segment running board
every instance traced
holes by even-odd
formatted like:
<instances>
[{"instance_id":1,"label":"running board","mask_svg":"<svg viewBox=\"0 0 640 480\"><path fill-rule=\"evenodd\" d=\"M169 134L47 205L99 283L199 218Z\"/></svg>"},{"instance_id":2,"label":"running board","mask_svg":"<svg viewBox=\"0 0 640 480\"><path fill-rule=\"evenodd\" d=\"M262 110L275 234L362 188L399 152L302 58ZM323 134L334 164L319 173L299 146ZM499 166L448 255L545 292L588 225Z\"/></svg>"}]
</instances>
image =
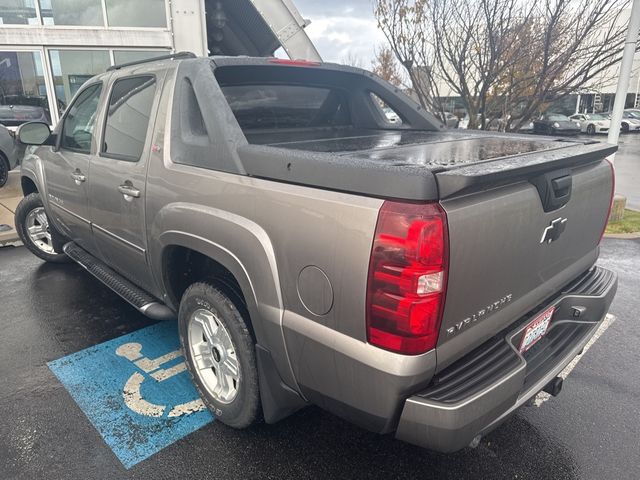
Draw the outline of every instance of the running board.
<instances>
[{"instance_id":1,"label":"running board","mask_svg":"<svg viewBox=\"0 0 640 480\"><path fill-rule=\"evenodd\" d=\"M106 285L140 312L150 318L158 320L171 320L176 318L175 313L165 305L158 301L148 293L136 286L89 253L72 241L64 245L63 250L65 254Z\"/></svg>"}]
</instances>

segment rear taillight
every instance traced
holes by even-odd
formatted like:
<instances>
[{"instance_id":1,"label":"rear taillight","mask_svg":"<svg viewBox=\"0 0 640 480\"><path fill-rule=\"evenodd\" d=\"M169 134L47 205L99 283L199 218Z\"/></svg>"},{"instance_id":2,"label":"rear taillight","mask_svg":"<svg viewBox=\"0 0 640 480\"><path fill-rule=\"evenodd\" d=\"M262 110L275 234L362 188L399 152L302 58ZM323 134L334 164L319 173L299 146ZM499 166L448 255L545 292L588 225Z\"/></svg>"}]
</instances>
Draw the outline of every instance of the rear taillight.
<instances>
[{"instance_id":1,"label":"rear taillight","mask_svg":"<svg viewBox=\"0 0 640 480\"><path fill-rule=\"evenodd\" d=\"M418 204L385 201L380 210L371 254L367 290L367 323L368 341L375 346L403 354L420 354L434 348L437 342L446 292L448 255L448 240L446 215L438 203Z\"/></svg>"},{"instance_id":2,"label":"rear taillight","mask_svg":"<svg viewBox=\"0 0 640 480\"><path fill-rule=\"evenodd\" d=\"M608 164L610 166L612 178L612 183L610 200L609 205L603 228L601 234L599 243L601 243L610 217L614 199L615 193L615 168L612 160L605 158L605 160Z\"/></svg>"}]
</instances>

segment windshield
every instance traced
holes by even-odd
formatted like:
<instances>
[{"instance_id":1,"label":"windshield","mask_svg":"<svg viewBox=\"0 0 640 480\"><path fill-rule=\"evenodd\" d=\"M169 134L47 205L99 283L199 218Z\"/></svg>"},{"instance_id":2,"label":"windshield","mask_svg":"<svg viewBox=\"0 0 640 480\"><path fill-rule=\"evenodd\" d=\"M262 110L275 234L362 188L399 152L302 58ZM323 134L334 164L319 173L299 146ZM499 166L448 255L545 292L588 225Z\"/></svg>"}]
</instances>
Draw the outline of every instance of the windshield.
<instances>
[{"instance_id":1,"label":"windshield","mask_svg":"<svg viewBox=\"0 0 640 480\"><path fill-rule=\"evenodd\" d=\"M629 118L640 119L640 111L628 111L630 112L625 112L624 118Z\"/></svg>"}]
</instances>

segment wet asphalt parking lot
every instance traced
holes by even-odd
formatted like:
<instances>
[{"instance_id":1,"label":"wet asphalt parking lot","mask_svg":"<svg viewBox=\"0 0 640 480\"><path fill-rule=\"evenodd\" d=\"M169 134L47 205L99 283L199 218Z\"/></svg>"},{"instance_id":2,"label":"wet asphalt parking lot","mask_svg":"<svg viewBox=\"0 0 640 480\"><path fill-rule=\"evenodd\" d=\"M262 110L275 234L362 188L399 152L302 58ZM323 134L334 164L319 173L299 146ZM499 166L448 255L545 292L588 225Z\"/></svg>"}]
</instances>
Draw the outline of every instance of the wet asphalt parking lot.
<instances>
[{"instance_id":1,"label":"wet asphalt parking lot","mask_svg":"<svg viewBox=\"0 0 640 480\"><path fill-rule=\"evenodd\" d=\"M618 272L620 279L619 291L610 312L617 318L580 361L564 385L561 395L538 406L525 406L503 426L483 439L479 447L447 456L431 453L393 439L368 433L312 406L275 425L260 425L247 431L234 431L217 422L210 423L127 470L122 465L76 403L47 366L48 362L152 324L76 265L47 265L21 247L0 249L0 326L0 367L2 382L0 393L0 472L3 479L196 478L413 478L624 479L640 479L640 374L640 337L638 317L640 274L640 240L605 239L599 263Z\"/></svg>"},{"instance_id":2,"label":"wet asphalt parking lot","mask_svg":"<svg viewBox=\"0 0 640 480\"><path fill-rule=\"evenodd\" d=\"M617 318L578 363L565 383L561 395L537 406L525 406L504 425L483 439L479 447L448 455L435 454L383 436L373 435L312 406L275 425L263 425L237 432L214 420L147 458L126 469L47 363L139 330L153 324L78 266L45 264L21 247L0 248L0 462L0 479L127 479L212 478L225 479L264 478L323 478L580 479L640 479L640 321L640 240L604 239L599 264L618 272L620 284L610 312ZM617 183L628 192L638 192L628 180L639 171L640 152L619 156L619 169L626 168L623 179Z\"/></svg>"}]
</instances>

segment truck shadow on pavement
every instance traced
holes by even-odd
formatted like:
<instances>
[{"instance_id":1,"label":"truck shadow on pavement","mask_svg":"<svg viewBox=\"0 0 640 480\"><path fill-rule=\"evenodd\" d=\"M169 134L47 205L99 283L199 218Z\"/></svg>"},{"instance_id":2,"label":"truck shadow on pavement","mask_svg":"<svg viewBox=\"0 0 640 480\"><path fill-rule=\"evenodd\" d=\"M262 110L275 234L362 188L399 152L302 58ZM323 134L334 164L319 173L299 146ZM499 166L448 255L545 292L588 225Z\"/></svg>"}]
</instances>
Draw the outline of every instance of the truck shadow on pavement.
<instances>
[{"instance_id":1,"label":"truck shadow on pavement","mask_svg":"<svg viewBox=\"0 0 640 480\"><path fill-rule=\"evenodd\" d=\"M577 466L567 450L543 434L517 414L498 429L483 439L476 449L467 449L448 455L431 452L396 440L391 435L381 436L365 431L316 407L310 407L275 425L259 425L248 431L236 431L216 421L194 434L192 441L207 443L214 441L216 446L210 450L213 457L221 446L225 453L224 470L236 463L247 467L259 477L278 478L468 478L492 479L535 478L572 479L579 478Z\"/></svg>"}]
</instances>

